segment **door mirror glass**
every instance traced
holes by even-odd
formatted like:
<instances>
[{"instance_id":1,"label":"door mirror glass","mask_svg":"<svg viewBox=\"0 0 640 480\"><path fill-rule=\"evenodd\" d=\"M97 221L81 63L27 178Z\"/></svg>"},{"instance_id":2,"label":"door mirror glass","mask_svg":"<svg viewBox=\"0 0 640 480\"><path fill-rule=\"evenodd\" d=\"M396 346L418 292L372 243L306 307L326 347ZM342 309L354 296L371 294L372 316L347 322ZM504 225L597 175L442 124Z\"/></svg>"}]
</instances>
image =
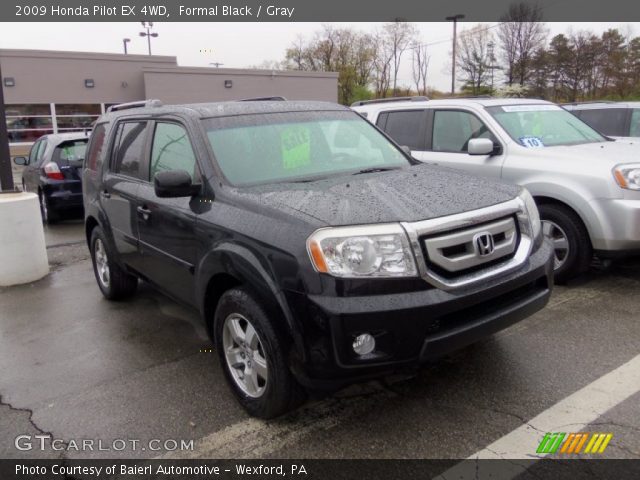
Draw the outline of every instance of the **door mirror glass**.
<instances>
[{"instance_id":1,"label":"door mirror glass","mask_svg":"<svg viewBox=\"0 0 640 480\"><path fill-rule=\"evenodd\" d=\"M469 155L488 155L493 153L495 148L493 141L487 138L477 138L469 140L468 145L468 151Z\"/></svg>"},{"instance_id":2,"label":"door mirror glass","mask_svg":"<svg viewBox=\"0 0 640 480\"><path fill-rule=\"evenodd\" d=\"M192 183L191 175L186 170L167 170L159 172L154 175L154 187L156 196L163 198L182 197L189 197L197 194L200 190L200 185Z\"/></svg>"},{"instance_id":3,"label":"door mirror glass","mask_svg":"<svg viewBox=\"0 0 640 480\"><path fill-rule=\"evenodd\" d=\"M24 166L28 164L27 158L22 156L18 157L15 157L14 159L14 163L17 165Z\"/></svg>"}]
</instances>

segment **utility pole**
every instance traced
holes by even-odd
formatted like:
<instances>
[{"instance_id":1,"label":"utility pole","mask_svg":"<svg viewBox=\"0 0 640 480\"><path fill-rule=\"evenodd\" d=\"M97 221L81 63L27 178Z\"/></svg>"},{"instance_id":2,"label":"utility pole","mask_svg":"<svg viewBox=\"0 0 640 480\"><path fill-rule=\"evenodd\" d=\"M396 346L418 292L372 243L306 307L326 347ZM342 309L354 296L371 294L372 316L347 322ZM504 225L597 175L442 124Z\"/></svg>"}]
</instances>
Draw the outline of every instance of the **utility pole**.
<instances>
[{"instance_id":1,"label":"utility pole","mask_svg":"<svg viewBox=\"0 0 640 480\"><path fill-rule=\"evenodd\" d=\"M127 45L131 40L128 38L123 38L123 40L124 54L127 55L128 53Z\"/></svg>"},{"instance_id":2,"label":"utility pole","mask_svg":"<svg viewBox=\"0 0 640 480\"><path fill-rule=\"evenodd\" d=\"M153 22L141 22L142 26L146 29L146 34L145 32L141 32L138 34L142 37L147 37L148 43L148 55L150 56L152 55L151 50L151 37L156 38L160 35L154 31L153 33L150 31L152 27L153 29Z\"/></svg>"},{"instance_id":3,"label":"utility pole","mask_svg":"<svg viewBox=\"0 0 640 480\"><path fill-rule=\"evenodd\" d=\"M0 65L0 80L2 83L0 86L0 192L5 192L14 191L13 175L12 171L9 146L9 141L7 129L3 88L5 87Z\"/></svg>"},{"instance_id":4,"label":"utility pole","mask_svg":"<svg viewBox=\"0 0 640 480\"><path fill-rule=\"evenodd\" d=\"M458 14L446 17L445 20L453 22L453 37L452 60L452 67L451 90L452 97L455 93L455 71L456 61L457 27L457 21L464 18L466 16L462 14Z\"/></svg>"}]
</instances>

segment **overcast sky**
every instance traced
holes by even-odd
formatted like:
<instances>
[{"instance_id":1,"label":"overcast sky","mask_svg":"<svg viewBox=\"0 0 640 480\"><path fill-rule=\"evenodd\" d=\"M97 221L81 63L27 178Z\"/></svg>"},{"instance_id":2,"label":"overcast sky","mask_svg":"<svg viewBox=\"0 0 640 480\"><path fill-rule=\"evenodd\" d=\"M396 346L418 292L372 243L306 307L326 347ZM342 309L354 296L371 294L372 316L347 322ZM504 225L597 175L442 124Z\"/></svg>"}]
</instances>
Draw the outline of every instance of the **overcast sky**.
<instances>
[{"instance_id":1,"label":"overcast sky","mask_svg":"<svg viewBox=\"0 0 640 480\"><path fill-rule=\"evenodd\" d=\"M318 23L154 23L154 29L160 36L152 41L153 54L177 56L179 65L186 66L208 66L212 62L221 62L226 67L246 67L259 65L266 61L282 60L287 46L300 34L309 36L323 25ZM131 38L129 53L147 54L146 39L139 37L140 23L0 23L0 48L61 50L122 53L122 38ZM420 33L420 40L428 45L431 58L428 85L446 91L450 88L451 48L452 27L450 23L416 23ZM640 35L640 23L546 23L551 35L568 31L589 30L599 33L609 28L618 28L625 34ZM399 79L401 85L411 85L411 55L409 51L404 59ZM364 31L371 31L383 24L374 23L333 24L352 27ZM460 23L462 29L472 27L475 23Z\"/></svg>"}]
</instances>

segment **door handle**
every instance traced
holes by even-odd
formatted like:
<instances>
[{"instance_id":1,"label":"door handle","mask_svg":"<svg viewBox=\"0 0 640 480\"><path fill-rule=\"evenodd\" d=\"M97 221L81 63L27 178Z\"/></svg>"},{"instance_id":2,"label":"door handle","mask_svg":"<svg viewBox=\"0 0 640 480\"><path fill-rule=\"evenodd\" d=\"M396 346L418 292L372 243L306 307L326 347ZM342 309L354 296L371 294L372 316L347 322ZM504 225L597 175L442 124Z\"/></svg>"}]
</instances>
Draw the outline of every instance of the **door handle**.
<instances>
[{"instance_id":1,"label":"door handle","mask_svg":"<svg viewBox=\"0 0 640 480\"><path fill-rule=\"evenodd\" d=\"M101 192L101 196L106 199L107 199L111 198L111 194L107 191L106 190Z\"/></svg>"},{"instance_id":2,"label":"door handle","mask_svg":"<svg viewBox=\"0 0 640 480\"><path fill-rule=\"evenodd\" d=\"M145 221L148 220L150 213L151 215L151 210L150 210L147 208L142 206L138 206L137 208L137 212L142 216Z\"/></svg>"}]
</instances>

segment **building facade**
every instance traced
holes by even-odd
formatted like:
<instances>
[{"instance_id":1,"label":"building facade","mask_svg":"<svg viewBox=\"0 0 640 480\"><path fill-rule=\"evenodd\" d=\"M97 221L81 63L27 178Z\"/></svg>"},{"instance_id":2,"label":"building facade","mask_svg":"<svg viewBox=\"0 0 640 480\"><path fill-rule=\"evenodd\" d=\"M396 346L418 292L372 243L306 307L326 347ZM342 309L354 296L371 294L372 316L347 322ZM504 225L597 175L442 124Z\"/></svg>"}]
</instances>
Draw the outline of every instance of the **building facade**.
<instances>
[{"instance_id":1,"label":"building facade","mask_svg":"<svg viewBox=\"0 0 640 480\"><path fill-rule=\"evenodd\" d=\"M179 67L175 57L53 51L0 49L0 60L9 138L12 156L25 155L35 139L45 134L87 130L99 115L111 105L156 97L165 103L191 103L233 100L252 97L281 96L293 100L308 100L337 101L337 73L215 68Z\"/></svg>"}]
</instances>

